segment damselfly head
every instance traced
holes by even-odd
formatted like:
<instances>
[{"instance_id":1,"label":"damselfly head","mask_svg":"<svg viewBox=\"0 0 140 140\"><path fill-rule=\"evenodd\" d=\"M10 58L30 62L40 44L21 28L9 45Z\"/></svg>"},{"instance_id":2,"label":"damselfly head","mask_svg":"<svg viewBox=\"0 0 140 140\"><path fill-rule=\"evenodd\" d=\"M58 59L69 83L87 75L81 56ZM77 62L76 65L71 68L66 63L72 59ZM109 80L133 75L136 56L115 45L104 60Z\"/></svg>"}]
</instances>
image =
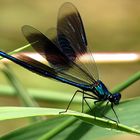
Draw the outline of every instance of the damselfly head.
<instances>
[{"instance_id":1,"label":"damselfly head","mask_svg":"<svg viewBox=\"0 0 140 140\"><path fill-rule=\"evenodd\" d=\"M111 94L109 97L109 101L114 104L117 105L118 105L121 98L121 94L119 93L113 93L115 94Z\"/></svg>"}]
</instances>

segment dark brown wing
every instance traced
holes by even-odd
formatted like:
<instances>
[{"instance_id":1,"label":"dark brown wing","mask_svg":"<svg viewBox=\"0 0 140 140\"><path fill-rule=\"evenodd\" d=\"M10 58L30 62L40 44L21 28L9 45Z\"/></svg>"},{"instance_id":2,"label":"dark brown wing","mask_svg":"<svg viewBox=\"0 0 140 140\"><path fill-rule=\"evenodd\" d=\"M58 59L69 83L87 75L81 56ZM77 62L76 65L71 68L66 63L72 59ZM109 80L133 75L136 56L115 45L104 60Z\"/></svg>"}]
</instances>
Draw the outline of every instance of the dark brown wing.
<instances>
[{"instance_id":1,"label":"dark brown wing","mask_svg":"<svg viewBox=\"0 0 140 140\"><path fill-rule=\"evenodd\" d=\"M56 34L55 37L51 39L51 40L39 31L31 26L25 25L24 27L23 25L22 31L25 37L34 49L47 60L50 65L55 72L55 75L59 76L72 81L72 80L75 82L88 85L89 83L88 81L82 78L78 77L67 71L66 73L66 70L69 70L72 66L73 68L73 61L68 58L62 51L58 45L57 43ZM19 57L19 59L24 61L29 64L36 66L41 69L42 68L46 69L46 71L50 70L49 68L40 62L32 59L26 56L21 56L23 57ZM77 72L76 70L76 73L78 73L80 72L79 68ZM83 74L84 76L84 71ZM74 72L75 73L75 69Z\"/></svg>"},{"instance_id":2,"label":"dark brown wing","mask_svg":"<svg viewBox=\"0 0 140 140\"><path fill-rule=\"evenodd\" d=\"M86 79L92 83L99 78L97 68L92 55L89 53L90 58L92 62L87 64L84 64L81 60L80 58L88 52L90 52L90 49L88 45L87 47L87 41L84 28L80 15L78 11L74 5L68 2L66 3L65 3L61 6L58 14L57 29L58 41L61 48L64 54L68 56L68 58L72 60L76 65L80 67L85 74L86 75L85 79ZM83 74L79 74L80 77Z\"/></svg>"}]
</instances>

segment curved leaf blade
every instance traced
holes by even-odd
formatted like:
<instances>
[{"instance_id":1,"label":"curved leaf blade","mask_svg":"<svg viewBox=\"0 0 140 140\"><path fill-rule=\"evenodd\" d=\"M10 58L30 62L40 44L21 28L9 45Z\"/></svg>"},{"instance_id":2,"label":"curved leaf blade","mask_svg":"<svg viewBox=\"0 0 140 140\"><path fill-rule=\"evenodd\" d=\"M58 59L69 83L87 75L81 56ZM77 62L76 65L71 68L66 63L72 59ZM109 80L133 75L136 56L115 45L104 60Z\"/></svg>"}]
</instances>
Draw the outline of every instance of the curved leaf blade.
<instances>
[{"instance_id":1,"label":"curved leaf blade","mask_svg":"<svg viewBox=\"0 0 140 140\"><path fill-rule=\"evenodd\" d=\"M0 120L4 120L20 118L28 117L39 116L45 116L43 115L52 116L59 116L57 115L64 116L74 116L84 121L93 125L96 125L107 128L114 129L130 133L133 133L139 135L140 133L140 131L135 129L122 124L118 124L115 122L101 118L92 116L90 115L69 110L69 111L65 113L59 114L59 112L63 111L62 109L46 108L28 107L0 107Z\"/></svg>"}]
</instances>

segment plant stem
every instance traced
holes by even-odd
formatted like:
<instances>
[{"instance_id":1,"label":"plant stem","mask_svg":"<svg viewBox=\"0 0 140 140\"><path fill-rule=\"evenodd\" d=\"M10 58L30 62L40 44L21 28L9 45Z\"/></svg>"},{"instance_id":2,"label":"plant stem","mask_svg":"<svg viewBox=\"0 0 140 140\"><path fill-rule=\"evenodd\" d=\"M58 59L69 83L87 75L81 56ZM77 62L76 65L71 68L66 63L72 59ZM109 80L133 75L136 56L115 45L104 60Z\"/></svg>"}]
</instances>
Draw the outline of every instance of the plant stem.
<instances>
[{"instance_id":1,"label":"plant stem","mask_svg":"<svg viewBox=\"0 0 140 140\"><path fill-rule=\"evenodd\" d=\"M30 46L32 45L30 44L28 44L24 46L17 49L13 51L8 53L10 55L16 54L17 53L29 47ZM4 58L0 56L0 60Z\"/></svg>"},{"instance_id":2,"label":"plant stem","mask_svg":"<svg viewBox=\"0 0 140 140\"><path fill-rule=\"evenodd\" d=\"M22 85L13 72L9 65L5 64L3 64L3 66L2 71L7 78L10 83L14 88L17 94L22 101L24 105L25 106L29 107L33 107L37 106L37 105L31 96L30 97L28 93L27 95L27 91Z\"/></svg>"},{"instance_id":3,"label":"plant stem","mask_svg":"<svg viewBox=\"0 0 140 140\"><path fill-rule=\"evenodd\" d=\"M135 82L139 80L140 78L140 71L137 72L131 76L125 81L115 87L112 91L112 93L119 92L123 91L125 89L131 85Z\"/></svg>"},{"instance_id":4,"label":"plant stem","mask_svg":"<svg viewBox=\"0 0 140 140\"><path fill-rule=\"evenodd\" d=\"M47 90L47 94L45 89L31 88L26 88L29 95L35 99L45 101L63 103L67 103L71 97L71 94L68 94L67 97L65 92L58 93L60 92L57 91ZM4 85L0 85L0 96L6 96L10 97L11 95L11 97L16 96L16 91L10 86ZM81 95L77 95L77 96L73 102L79 104L81 103L81 98L79 98L80 96Z\"/></svg>"}]
</instances>

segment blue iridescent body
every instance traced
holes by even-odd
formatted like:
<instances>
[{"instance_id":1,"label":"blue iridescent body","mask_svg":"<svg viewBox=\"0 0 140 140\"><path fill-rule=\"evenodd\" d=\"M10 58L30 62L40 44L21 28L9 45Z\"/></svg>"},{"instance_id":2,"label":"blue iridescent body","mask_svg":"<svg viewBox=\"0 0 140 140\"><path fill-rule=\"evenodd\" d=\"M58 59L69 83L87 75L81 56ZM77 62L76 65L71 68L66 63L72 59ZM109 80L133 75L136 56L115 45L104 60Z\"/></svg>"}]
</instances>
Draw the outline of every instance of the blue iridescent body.
<instances>
[{"instance_id":1,"label":"blue iridescent body","mask_svg":"<svg viewBox=\"0 0 140 140\"><path fill-rule=\"evenodd\" d=\"M118 122L120 122L112 106L119 104L121 97L121 93L113 93L112 95L100 79L99 81L98 72L92 55L90 55L91 60L92 60L91 64L84 63L80 60L80 56L82 56L89 52L89 46L88 46L84 28L80 15L78 11L74 5L70 3L64 3L61 7L58 14L57 28L50 31L55 35L51 36L50 35L46 36L36 29L28 25L22 26L22 31L25 37L34 49L37 52L41 55L48 61L49 65L46 65L28 56L22 54L15 57L11 56L4 52L0 51L0 56L4 57L25 68L44 77L52 78L56 80L76 87L80 89L76 91L71 100L66 110L67 111L73 99L77 92L81 92L83 94L83 98L82 107L84 102L89 106L86 99L93 99L94 103L102 101L106 101L107 103L111 103L111 107L113 111L116 116ZM90 94L86 92L92 93Z\"/></svg>"}]
</instances>

